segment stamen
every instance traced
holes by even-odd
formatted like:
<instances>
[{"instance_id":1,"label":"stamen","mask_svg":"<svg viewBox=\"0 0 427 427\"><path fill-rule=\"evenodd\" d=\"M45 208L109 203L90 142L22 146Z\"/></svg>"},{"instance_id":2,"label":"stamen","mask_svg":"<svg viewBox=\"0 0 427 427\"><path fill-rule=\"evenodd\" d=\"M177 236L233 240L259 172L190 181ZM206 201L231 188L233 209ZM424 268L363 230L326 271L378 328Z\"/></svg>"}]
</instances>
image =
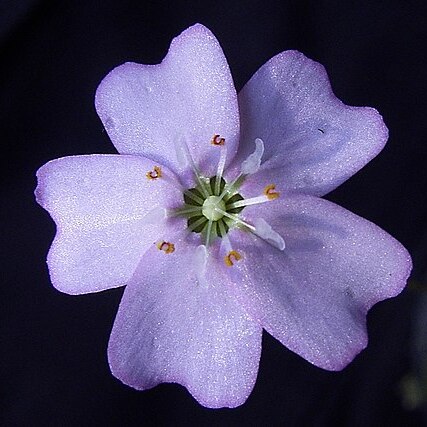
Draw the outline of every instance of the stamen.
<instances>
[{"instance_id":1,"label":"stamen","mask_svg":"<svg viewBox=\"0 0 427 427\"><path fill-rule=\"evenodd\" d=\"M201 174L195 163L187 144L184 138L179 138L177 144L175 144L176 151L178 162L185 165L190 165L197 180L200 186L200 188L204 196L207 197L209 196L209 192L207 188L206 183L203 179ZM187 161L183 162L183 159Z\"/></svg>"},{"instance_id":2,"label":"stamen","mask_svg":"<svg viewBox=\"0 0 427 427\"><path fill-rule=\"evenodd\" d=\"M204 201L203 199L199 197L191 191L185 189L184 194L194 201L200 205L202 205Z\"/></svg>"},{"instance_id":3,"label":"stamen","mask_svg":"<svg viewBox=\"0 0 427 427\"><path fill-rule=\"evenodd\" d=\"M216 145L224 145L225 143L225 138L222 137L218 134L214 134L213 138L211 140L211 144Z\"/></svg>"},{"instance_id":4,"label":"stamen","mask_svg":"<svg viewBox=\"0 0 427 427\"><path fill-rule=\"evenodd\" d=\"M242 256L237 252L238 251L232 250L224 257L224 261L226 265L230 267L234 265L234 262L241 260Z\"/></svg>"},{"instance_id":5,"label":"stamen","mask_svg":"<svg viewBox=\"0 0 427 427\"><path fill-rule=\"evenodd\" d=\"M219 195L221 187L221 180L223 173L226 161L226 157L227 151L224 145L225 141L223 137L224 142L220 148L220 158L218 164L215 182L215 189L214 193L215 195Z\"/></svg>"},{"instance_id":6,"label":"stamen","mask_svg":"<svg viewBox=\"0 0 427 427\"><path fill-rule=\"evenodd\" d=\"M224 216L231 219L236 223L244 226L248 228L249 230L254 231L255 231L255 227L246 222L238 217L237 215L233 214L231 214L217 207L214 209L219 213L220 213Z\"/></svg>"},{"instance_id":7,"label":"stamen","mask_svg":"<svg viewBox=\"0 0 427 427\"><path fill-rule=\"evenodd\" d=\"M277 199L280 195L280 193L274 190L276 189L275 184L270 184L265 187L263 193L264 191L264 195L268 197L269 200L273 200Z\"/></svg>"},{"instance_id":8,"label":"stamen","mask_svg":"<svg viewBox=\"0 0 427 427\"><path fill-rule=\"evenodd\" d=\"M157 243L157 248L167 254L173 253L175 251L175 247L173 243L162 241Z\"/></svg>"},{"instance_id":9,"label":"stamen","mask_svg":"<svg viewBox=\"0 0 427 427\"><path fill-rule=\"evenodd\" d=\"M171 216L178 216L183 215L191 217L192 216L202 215L202 207L200 206L196 206L192 207L178 208L173 210ZM191 215L194 214L196 215Z\"/></svg>"},{"instance_id":10,"label":"stamen","mask_svg":"<svg viewBox=\"0 0 427 427\"><path fill-rule=\"evenodd\" d=\"M219 196L219 200L222 200L228 192L230 194L236 191L240 184L239 180L243 180L243 178L244 178L242 174L239 174L234 180L229 183L226 183L222 192Z\"/></svg>"},{"instance_id":11,"label":"stamen","mask_svg":"<svg viewBox=\"0 0 427 427\"><path fill-rule=\"evenodd\" d=\"M241 168L241 174L246 175L253 174L259 170L261 163L261 159L263 155L264 151L264 144L261 138L256 138L255 143L256 147L254 152L247 157L242 163Z\"/></svg>"},{"instance_id":12,"label":"stamen","mask_svg":"<svg viewBox=\"0 0 427 427\"><path fill-rule=\"evenodd\" d=\"M207 226L205 242L206 247L209 247L211 236L212 230L213 220L209 219Z\"/></svg>"},{"instance_id":13,"label":"stamen","mask_svg":"<svg viewBox=\"0 0 427 427\"><path fill-rule=\"evenodd\" d=\"M221 220L219 223L220 232L222 236L220 250L221 253L225 253L224 260L226 264L226 265L230 266L234 265L232 263L233 254L238 252L233 250L230 240L227 233L226 232L224 223Z\"/></svg>"},{"instance_id":14,"label":"stamen","mask_svg":"<svg viewBox=\"0 0 427 427\"><path fill-rule=\"evenodd\" d=\"M162 172L160 167L158 166L154 166L153 170L146 173L146 177L151 180L152 180L163 177L162 176Z\"/></svg>"},{"instance_id":15,"label":"stamen","mask_svg":"<svg viewBox=\"0 0 427 427\"><path fill-rule=\"evenodd\" d=\"M255 227L254 235L255 234L264 240L280 250L285 250L285 242L281 235L274 230L263 218L259 218L254 221Z\"/></svg>"},{"instance_id":16,"label":"stamen","mask_svg":"<svg viewBox=\"0 0 427 427\"><path fill-rule=\"evenodd\" d=\"M227 254L233 251L233 249L228 235L223 221L221 221L217 224L219 224L220 232L222 237L221 240L220 249L220 253L225 253Z\"/></svg>"},{"instance_id":17,"label":"stamen","mask_svg":"<svg viewBox=\"0 0 427 427\"><path fill-rule=\"evenodd\" d=\"M231 251L232 250L230 241L227 234L227 230L226 229L223 221L219 221L218 224L220 230L220 234L222 238L221 246L225 246L227 252Z\"/></svg>"},{"instance_id":18,"label":"stamen","mask_svg":"<svg viewBox=\"0 0 427 427\"><path fill-rule=\"evenodd\" d=\"M203 194L206 198L210 196L209 187L204 178L200 175L196 175L196 178L199 184L201 190Z\"/></svg>"},{"instance_id":19,"label":"stamen","mask_svg":"<svg viewBox=\"0 0 427 427\"><path fill-rule=\"evenodd\" d=\"M264 203L272 200L272 199L265 195L261 195L263 196L254 197L252 198L239 200L227 206L228 209L232 209L252 205Z\"/></svg>"},{"instance_id":20,"label":"stamen","mask_svg":"<svg viewBox=\"0 0 427 427\"><path fill-rule=\"evenodd\" d=\"M206 217L202 216L202 217L192 223L191 224L188 228L188 229L190 232L194 230L202 224L203 224L207 221Z\"/></svg>"}]
</instances>

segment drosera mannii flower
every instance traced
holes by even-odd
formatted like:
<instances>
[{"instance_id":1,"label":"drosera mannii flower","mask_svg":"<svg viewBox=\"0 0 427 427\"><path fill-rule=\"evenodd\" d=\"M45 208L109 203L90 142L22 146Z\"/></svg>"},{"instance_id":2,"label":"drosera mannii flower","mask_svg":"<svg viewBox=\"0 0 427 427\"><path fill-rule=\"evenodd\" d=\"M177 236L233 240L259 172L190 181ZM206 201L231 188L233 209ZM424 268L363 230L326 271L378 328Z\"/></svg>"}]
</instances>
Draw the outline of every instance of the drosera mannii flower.
<instances>
[{"instance_id":1,"label":"drosera mannii flower","mask_svg":"<svg viewBox=\"0 0 427 427\"><path fill-rule=\"evenodd\" d=\"M101 83L96 94L96 110L120 155L93 155L68 157L51 161L38 170L37 200L50 213L58 228L47 259L52 282L57 289L70 294L81 294L126 285L108 347L109 364L114 375L133 388L148 389L162 382L179 382L203 405L209 407L234 407L243 404L254 386L260 357L262 328L314 365L336 371L347 365L367 344L365 314L375 302L397 295L404 287L412 265L409 254L395 239L373 224L319 197L341 184L380 152L389 133L375 109L346 106L334 97L324 67L295 51L284 52L271 59L254 75L237 97L224 54L212 33L202 25L195 25L174 39L165 60L156 66L127 63L114 69Z\"/></svg>"}]
</instances>

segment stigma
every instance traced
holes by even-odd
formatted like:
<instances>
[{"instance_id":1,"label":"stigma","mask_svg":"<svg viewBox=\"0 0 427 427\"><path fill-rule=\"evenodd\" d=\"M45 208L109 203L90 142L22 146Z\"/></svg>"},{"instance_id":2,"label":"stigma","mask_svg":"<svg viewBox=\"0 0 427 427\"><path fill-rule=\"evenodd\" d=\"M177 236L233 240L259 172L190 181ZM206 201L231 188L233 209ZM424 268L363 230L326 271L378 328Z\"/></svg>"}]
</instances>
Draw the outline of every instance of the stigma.
<instances>
[{"instance_id":1,"label":"stigma","mask_svg":"<svg viewBox=\"0 0 427 427\"><path fill-rule=\"evenodd\" d=\"M218 196L212 195L207 198L203 203L202 208L202 213L208 220L217 221L224 216L222 212L226 209L225 201Z\"/></svg>"}]
</instances>

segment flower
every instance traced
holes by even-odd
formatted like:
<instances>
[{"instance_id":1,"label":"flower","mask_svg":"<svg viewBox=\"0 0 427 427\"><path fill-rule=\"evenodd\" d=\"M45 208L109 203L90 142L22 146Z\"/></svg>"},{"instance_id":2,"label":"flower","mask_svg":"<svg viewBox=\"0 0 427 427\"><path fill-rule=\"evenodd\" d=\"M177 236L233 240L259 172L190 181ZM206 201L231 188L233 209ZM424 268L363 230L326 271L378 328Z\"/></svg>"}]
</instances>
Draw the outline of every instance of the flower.
<instances>
[{"instance_id":1,"label":"flower","mask_svg":"<svg viewBox=\"0 0 427 427\"><path fill-rule=\"evenodd\" d=\"M235 407L245 402L255 384L259 361L263 329L314 365L330 370L342 370L367 344L365 314L375 302L397 295L403 288L411 268L410 256L400 243L373 224L321 198L359 170L383 148L389 133L376 109L344 106L333 94L324 67L293 50L280 53L261 67L237 96L224 54L212 33L202 25L195 25L174 39L165 60L156 66L127 63L114 69L101 83L96 94L96 110L120 155L95 155L68 157L49 162L38 170L37 201L50 213L58 229L47 258L53 286L68 294L81 294L126 285L107 350L113 375L136 389L148 389L162 382L177 382L185 386L200 404L209 407Z\"/></svg>"}]
</instances>

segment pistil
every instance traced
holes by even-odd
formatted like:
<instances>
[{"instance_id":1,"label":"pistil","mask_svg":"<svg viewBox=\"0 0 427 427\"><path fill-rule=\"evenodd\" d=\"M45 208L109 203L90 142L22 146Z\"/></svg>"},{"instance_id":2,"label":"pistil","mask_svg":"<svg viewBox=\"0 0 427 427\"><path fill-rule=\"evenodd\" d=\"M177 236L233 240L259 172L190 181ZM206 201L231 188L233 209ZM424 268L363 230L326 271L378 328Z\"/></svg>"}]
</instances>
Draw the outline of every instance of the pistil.
<instances>
[{"instance_id":1,"label":"pistil","mask_svg":"<svg viewBox=\"0 0 427 427\"><path fill-rule=\"evenodd\" d=\"M223 215L221 212L225 210L225 204L223 200L219 200L219 196L209 196L204 202L202 208L202 213L208 220L217 221L223 217Z\"/></svg>"},{"instance_id":2,"label":"pistil","mask_svg":"<svg viewBox=\"0 0 427 427\"><path fill-rule=\"evenodd\" d=\"M208 178L202 175L196 166L186 143L182 142L180 149L186 160L186 164L191 166L197 182L196 187L184 190L184 206L173 211L174 216L186 216L188 232L201 233L203 244L198 247L197 251L199 263L206 266L207 250L215 237L222 237L221 248L223 254L225 249L224 260L227 266L233 266L235 262L242 259L242 255L232 248L228 234L230 228L237 227L252 233L280 250L284 250L285 244L283 238L265 221L261 218L255 219L253 225L241 218L240 213L244 207L269 202L278 198L279 194L275 189L275 184L266 185L261 196L245 199L237 192L240 186L248 175L255 173L259 170L264 149L263 141L257 138L255 142L256 146L255 150L242 164L240 174L228 184L223 177L226 160L226 139L215 133L211 141L212 145L220 149L219 159L216 174L212 177Z\"/></svg>"}]
</instances>

